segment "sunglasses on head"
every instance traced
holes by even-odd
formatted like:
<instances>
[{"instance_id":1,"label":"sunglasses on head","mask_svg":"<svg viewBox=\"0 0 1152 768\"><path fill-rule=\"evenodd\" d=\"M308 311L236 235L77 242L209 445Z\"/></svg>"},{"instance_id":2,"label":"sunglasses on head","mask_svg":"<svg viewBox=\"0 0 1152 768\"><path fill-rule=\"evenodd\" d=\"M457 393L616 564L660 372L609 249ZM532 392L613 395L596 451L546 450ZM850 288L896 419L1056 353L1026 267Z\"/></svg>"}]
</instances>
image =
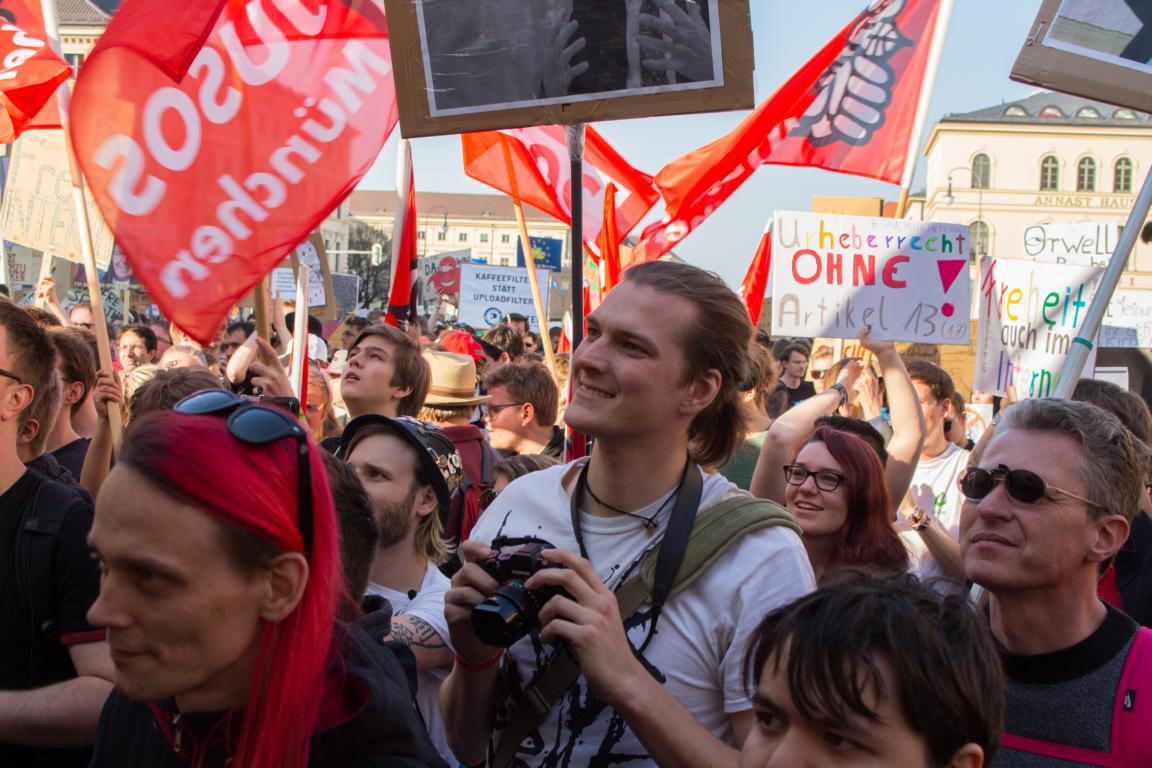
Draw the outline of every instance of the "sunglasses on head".
<instances>
[{"instance_id":1,"label":"sunglasses on head","mask_svg":"<svg viewBox=\"0 0 1152 768\"><path fill-rule=\"evenodd\" d=\"M1010 497L1023 504L1034 504L1047 497L1049 492L1060 494L1083 502L1091 506L1103 508L1099 504L1083 497L1050 485L1036 473L1021 469L1010 469L1004 465L999 465L996 469L988 470L977 467L970 467L961 474L958 484L962 494L969 500L978 501L988 496L999 482L1003 481L1007 492Z\"/></svg>"},{"instance_id":2,"label":"sunglasses on head","mask_svg":"<svg viewBox=\"0 0 1152 768\"><path fill-rule=\"evenodd\" d=\"M174 411L186 415L208 415L226 417L229 434L242 442L252 445L267 445L288 437L294 438L297 444L298 498L298 526L305 556L310 557L312 543L313 513L308 441L305 431L296 418L277 408L258 405L225 390L205 390L186 397L175 405Z\"/></svg>"}]
</instances>

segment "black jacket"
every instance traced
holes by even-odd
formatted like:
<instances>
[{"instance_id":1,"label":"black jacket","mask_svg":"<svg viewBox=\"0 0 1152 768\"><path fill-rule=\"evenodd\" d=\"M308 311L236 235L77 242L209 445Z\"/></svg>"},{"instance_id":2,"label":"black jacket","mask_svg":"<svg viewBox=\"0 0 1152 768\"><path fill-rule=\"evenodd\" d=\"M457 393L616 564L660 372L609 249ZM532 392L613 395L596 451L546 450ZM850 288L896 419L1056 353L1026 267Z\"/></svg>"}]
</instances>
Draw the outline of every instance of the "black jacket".
<instances>
[{"instance_id":1,"label":"black jacket","mask_svg":"<svg viewBox=\"0 0 1152 768\"><path fill-rule=\"evenodd\" d=\"M361 629L338 623L334 640L342 650L343 674L334 669L332 678L343 682L325 687L325 699L342 698L356 702L358 708L351 718L317 733L312 739L309 766L329 768L447 768L430 741L415 706L402 668L391 651L372 641ZM172 701L135 703L115 690L102 710L92 767L127 768L135 766L183 768L199 764L207 768L224 767L231 756L226 734L230 730L227 713L180 714Z\"/></svg>"}]
</instances>

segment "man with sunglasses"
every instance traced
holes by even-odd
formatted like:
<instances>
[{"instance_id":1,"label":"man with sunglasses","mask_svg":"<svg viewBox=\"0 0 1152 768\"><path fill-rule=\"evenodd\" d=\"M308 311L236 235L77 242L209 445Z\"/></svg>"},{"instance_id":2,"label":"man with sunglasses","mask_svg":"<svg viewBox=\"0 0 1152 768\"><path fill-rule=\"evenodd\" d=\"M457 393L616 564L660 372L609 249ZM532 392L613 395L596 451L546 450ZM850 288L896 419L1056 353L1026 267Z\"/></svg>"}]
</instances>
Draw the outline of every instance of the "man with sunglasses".
<instances>
[{"instance_id":1,"label":"man with sunglasses","mask_svg":"<svg viewBox=\"0 0 1152 768\"><path fill-rule=\"evenodd\" d=\"M111 690L112 669L104 634L89 623L85 614L99 593L99 571L85 544L93 516L91 500L26 468L17 457L17 442L24 416L36 397L47 390L55 374L55 351L46 334L27 313L10 303L0 301L0 628L0 765L70 766L87 764L84 746L92 743L102 705Z\"/></svg>"},{"instance_id":2,"label":"man with sunglasses","mask_svg":"<svg viewBox=\"0 0 1152 768\"><path fill-rule=\"evenodd\" d=\"M1112 415L1088 403L1057 400L1028 400L1008 408L976 466L964 470L958 486L964 498L960 522L960 547L966 576L988 591L990 630L1000 647L1006 675L1005 747L995 766L1010 768L1041 765L1119 765L1100 761L1123 748L1125 729L1148 727L1152 691L1118 689L1139 628L1132 619L1097 598L1097 580L1128 538L1130 521L1138 511L1144 476L1129 431ZM1135 675L1136 687L1151 674L1146 668ZM1152 664L1148 651L1133 657ZM1124 764L1152 764L1152 752L1145 753L1146 762ZM1038 761L1037 755L1069 762Z\"/></svg>"}]
</instances>

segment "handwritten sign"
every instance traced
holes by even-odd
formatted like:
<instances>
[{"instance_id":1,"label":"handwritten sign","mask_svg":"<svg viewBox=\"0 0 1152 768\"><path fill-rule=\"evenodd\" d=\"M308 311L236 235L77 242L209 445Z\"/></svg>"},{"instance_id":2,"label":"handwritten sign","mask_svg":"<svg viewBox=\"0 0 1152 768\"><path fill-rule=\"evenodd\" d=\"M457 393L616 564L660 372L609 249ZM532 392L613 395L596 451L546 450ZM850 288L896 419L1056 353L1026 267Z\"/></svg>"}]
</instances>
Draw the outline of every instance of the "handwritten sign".
<instances>
[{"instance_id":1,"label":"handwritten sign","mask_svg":"<svg viewBox=\"0 0 1152 768\"><path fill-rule=\"evenodd\" d=\"M19 245L8 242L3 244L6 251L8 266L8 274L3 282L7 283L10 287L34 285L38 280L42 259L41 254Z\"/></svg>"},{"instance_id":2,"label":"handwritten sign","mask_svg":"<svg viewBox=\"0 0 1152 768\"><path fill-rule=\"evenodd\" d=\"M978 333L974 389L1004 396L1008 386L1014 386L1019 399L1050 396L1058 381L1069 350L1080 333L1087 307L1094 295L1103 271L1094 267L1051 264L1040 270L1030 261L985 258L982 262L978 307ZM1090 372L1094 364L1094 348L1085 367Z\"/></svg>"},{"instance_id":3,"label":"handwritten sign","mask_svg":"<svg viewBox=\"0 0 1152 768\"><path fill-rule=\"evenodd\" d=\"M13 144L11 161L0 210L0 227L5 239L38 251L47 251L74 262L83 262L78 226L73 205L71 178L62 133L58 131L29 131ZM90 196L86 197L97 265L102 270L108 270L115 240Z\"/></svg>"},{"instance_id":4,"label":"handwritten sign","mask_svg":"<svg viewBox=\"0 0 1152 768\"><path fill-rule=\"evenodd\" d=\"M1104 317L1099 337L1099 346L1103 348L1152 348L1152 292L1135 290L1117 290L1114 294Z\"/></svg>"},{"instance_id":5,"label":"handwritten sign","mask_svg":"<svg viewBox=\"0 0 1152 768\"><path fill-rule=\"evenodd\" d=\"M773 253L774 269L772 325L774 335L843 338L856 338L865 326L871 326L873 338L881 340L967 345L971 331L968 320L971 292L968 227L960 225L814 213L776 212L773 227Z\"/></svg>"},{"instance_id":6,"label":"handwritten sign","mask_svg":"<svg viewBox=\"0 0 1152 768\"><path fill-rule=\"evenodd\" d=\"M461 279L459 321L477 328L485 328L497 325L510 313L521 313L529 318L530 330L540 332L537 320L527 270L522 268L497 268L474 264L465 264L460 267ZM542 297L545 304L548 298Z\"/></svg>"},{"instance_id":7,"label":"handwritten sign","mask_svg":"<svg viewBox=\"0 0 1152 768\"><path fill-rule=\"evenodd\" d=\"M421 257L418 261L420 276L422 314L430 316L435 313L444 297L454 302L458 300L461 276L460 265L471 259L471 249L465 249Z\"/></svg>"},{"instance_id":8,"label":"handwritten sign","mask_svg":"<svg viewBox=\"0 0 1152 768\"><path fill-rule=\"evenodd\" d=\"M1119 224L1093 224L1079 223L1075 224L1037 224L1026 227L1023 231L1022 253L1027 258L1037 261L1085 266L1105 267L1116 248L1120 232Z\"/></svg>"}]
</instances>

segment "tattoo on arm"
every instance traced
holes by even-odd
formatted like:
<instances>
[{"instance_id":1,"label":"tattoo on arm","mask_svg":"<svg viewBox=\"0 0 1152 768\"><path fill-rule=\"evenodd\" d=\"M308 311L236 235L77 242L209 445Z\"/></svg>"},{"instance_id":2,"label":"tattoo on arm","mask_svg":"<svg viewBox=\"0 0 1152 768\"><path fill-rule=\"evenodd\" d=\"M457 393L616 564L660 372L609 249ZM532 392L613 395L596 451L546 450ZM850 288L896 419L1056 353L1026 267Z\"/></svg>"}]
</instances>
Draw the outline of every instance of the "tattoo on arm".
<instances>
[{"instance_id":1,"label":"tattoo on arm","mask_svg":"<svg viewBox=\"0 0 1152 768\"><path fill-rule=\"evenodd\" d=\"M410 616L404 617L405 621L401 621L394 618L391 624L391 639L405 644L413 648L421 648L431 650L443 649L447 647L444 641L436 630L427 622L417 617Z\"/></svg>"}]
</instances>

